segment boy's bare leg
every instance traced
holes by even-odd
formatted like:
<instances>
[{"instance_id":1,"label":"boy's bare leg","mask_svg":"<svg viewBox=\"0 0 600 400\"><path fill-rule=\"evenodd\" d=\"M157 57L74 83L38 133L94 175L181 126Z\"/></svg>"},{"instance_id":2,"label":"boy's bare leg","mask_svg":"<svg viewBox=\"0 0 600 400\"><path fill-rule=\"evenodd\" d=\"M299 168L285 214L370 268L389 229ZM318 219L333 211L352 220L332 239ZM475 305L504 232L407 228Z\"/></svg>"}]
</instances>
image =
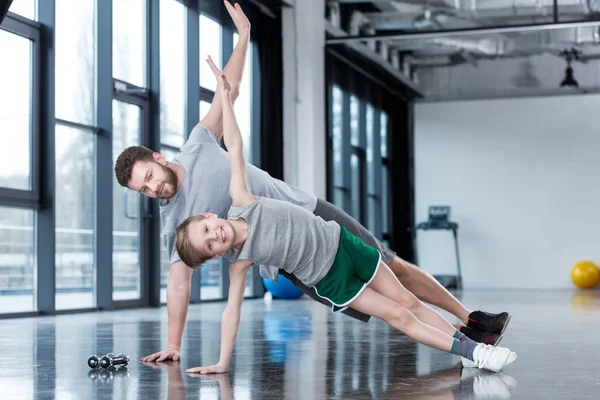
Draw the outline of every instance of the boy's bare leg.
<instances>
[{"instance_id":1,"label":"boy's bare leg","mask_svg":"<svg viewBox=\"0 0 600 400\"><path fill-rule=\"evenodd\" d=\"M389 263L389 267L397 278L401 281L405 288L414 294L420 300L439 307L460 319L460 321L466 325L472 311L466 307L434 278L428 273L422 269L398 257L394 257Z\"/></svg>"},{"instance_id":2,"label":"boy's bare leg","mask_svg":"<svg viewBox=\"0 0 600 400\"><path fill-rule=\"evenodd\" d=\"M399 330L420 343L446 352L450 352L454 343L454 338L438 329L421 321L407 309L401 305L376 291L370 287L366 287L364 291L349 306L359 311L383 320L393 327Z\"/></svg>"},{"instance_id":3,"label":"boy's bare leg","mask_svg":"<svg viewBox=\"0 0 600 400\"><path fill-rule=\"evenodd\" d=\"M250 36L250 23L238 3L232 5L226 0L224 3L238 31L239 39L229 60L222 72L224 73L231 86L230 97L233 104L239 95L239 87L242 80ZM210 130L219 140L222 136L223 108L220 96L216 95L213 99L210 109L206 116L202 117L200 124ZM201 63L206 60L200 60Z\"/></svg>"},{"instance_id":4,"label":"boy's bare leg","mask_svg":"<svg viewBox=\"0 0 600 400\"><path fill-rule=\"evenodd\" d=\"M415 295L405 288L388 266L384 263L380 262L379 267L374 278L369 285L372 289L406 308L420 320L429 325L434 326L448 335L453 336L456 332L456 328L452 325L437 312L430 307L422 303Z\"/></svg>"}]
</instances>

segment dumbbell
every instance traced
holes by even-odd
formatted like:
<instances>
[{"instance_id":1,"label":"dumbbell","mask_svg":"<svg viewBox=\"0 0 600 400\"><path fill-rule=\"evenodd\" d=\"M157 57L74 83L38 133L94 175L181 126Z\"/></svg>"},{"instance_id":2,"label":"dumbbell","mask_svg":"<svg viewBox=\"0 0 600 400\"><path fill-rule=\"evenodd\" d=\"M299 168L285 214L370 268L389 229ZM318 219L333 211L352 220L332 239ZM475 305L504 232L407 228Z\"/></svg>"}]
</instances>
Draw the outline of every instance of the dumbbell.
<instances>
[{"instance_id":1,"label":"dumbbell","mask_svg":"<svg viewBox=\"0 0 600 400\"><path fill-rule=\"evenodd\" d=\"M87 360L87 363L90 368L94 369L99 367L100 365L100 359L102 358L95 355L90 355ZM114 353L109 353L104 356L108 357L113 358L115 357Z\"/></svg>"},{"instance_id":2,"label":"dumbbell","mask_svg":"<svg viewBox=\"0 0 600 400\"><path fill-rule=\"evenodd\" d=\"M107 369L114 366L127 365L129 362L129 357L125 354L121 353L116 356L111 357L108 355L106 355L100 358L99 363L99 364L103 369Z\"/></svg>"}]
</instances>

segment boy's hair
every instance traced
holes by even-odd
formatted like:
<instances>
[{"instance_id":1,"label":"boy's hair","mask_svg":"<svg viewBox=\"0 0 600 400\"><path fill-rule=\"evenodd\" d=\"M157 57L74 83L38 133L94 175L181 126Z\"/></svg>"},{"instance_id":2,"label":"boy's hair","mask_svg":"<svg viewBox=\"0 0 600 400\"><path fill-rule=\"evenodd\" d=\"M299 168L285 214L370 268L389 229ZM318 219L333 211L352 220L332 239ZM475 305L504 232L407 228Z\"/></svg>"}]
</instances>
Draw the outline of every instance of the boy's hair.
<instances>
[{"instance_id":1,"label":"boy's hair","mask_svg":"<svg viewBox=\"0 0 600 400\"><path fill-rule=\"evenodd\" d=\"M141 161L147 162L150 161L154 161L153 155L153 151L143 146L132 146L125 149L117 158L114 169L117 180L120 185L127 188L128 183L131 179L132 169L136 162Z\"/></svg>"},{"instance_id":2,"label":"boy's hair","mask_svg":"<svg viewBox=\"0 0 600 400\"><path fill-rule=\"evenodd\" d=\"M178 254L182 262L183 262L189 267L193 269L198 269L207 261L213 257L202 254L199 254L197 250L193 248L193 247L189 241L188 230L190 223L202 221L207 218L201 215L199 216L195 216L189 217L185 220L177 227L176 231L175 246Z\"/></svg>"}]
</instances>

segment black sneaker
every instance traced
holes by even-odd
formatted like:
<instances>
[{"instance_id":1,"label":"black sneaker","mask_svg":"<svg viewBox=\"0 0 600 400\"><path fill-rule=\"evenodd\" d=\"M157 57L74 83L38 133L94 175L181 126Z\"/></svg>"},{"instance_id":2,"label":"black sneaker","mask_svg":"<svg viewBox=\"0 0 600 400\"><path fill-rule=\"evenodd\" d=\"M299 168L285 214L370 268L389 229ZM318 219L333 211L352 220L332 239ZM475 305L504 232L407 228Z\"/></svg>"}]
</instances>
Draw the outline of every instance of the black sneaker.
<instances>
[{"instance_id":1,"label":"black sneaker","mask_svg":"<svg viewBox=\"0 0 600 400\"><path fill-rule=\"evenodd\" d=\"M485 331L462 326L459 331L472 340L479 343L483 343L489 345L496 346L499 344L503 337L501 334L492 333Z\"/></svg>"},{"instance_id":2,"label":"black sneaker","mask_svg":"<svg viewBox=\"0 0 600 400\"><path fill-rule=\"evenodd\" d=\"M469 316L468 327L477 329L487 331L491 333L503 334L512 316L506 312L503 312L499 314L493 314L480 311L473 311Z\"/></svg>"}]
</instances>

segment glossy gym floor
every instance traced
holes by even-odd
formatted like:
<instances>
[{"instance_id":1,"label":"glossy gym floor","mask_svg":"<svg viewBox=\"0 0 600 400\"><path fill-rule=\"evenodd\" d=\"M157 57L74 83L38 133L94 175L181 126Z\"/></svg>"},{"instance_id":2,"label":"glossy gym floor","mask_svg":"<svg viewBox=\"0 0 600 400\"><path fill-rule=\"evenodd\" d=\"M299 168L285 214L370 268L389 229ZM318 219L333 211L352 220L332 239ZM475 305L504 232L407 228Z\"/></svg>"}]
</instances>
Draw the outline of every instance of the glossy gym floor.
<instances>
[{"instance_id":1,"label":"glossy gym floor","mask_svg":"<svg viewBox=\"0 0 600 400\"><path fill-rule=\"evenodd\" d=\"M394 331L381 321L373 320L367 324L353 321L342 315L334 315L326 308L308 299L273 302L269 305L260 300L245 301L235 355L228 375L192 376L185 373L185 368L215 363L219 355L220 315L225 303L210 303L191 306L182 349L182 361L178 363L144 364L139 361L140 357L163 348L166 342L167 328L167 309L139 310L67 315L52 317L5 320L0 321L0 399L269 399L480 399L499 398L528 399L596 399L600 380L600 364L596 351L600 326L600 291L473 291L458 295L466 305L477 305L492 312L506 310L514 314L502 344L518 352L519 359L500 373L462 369L458 357L427 348ZM104 354L109 352L126 353L132 358L127 368L114 372L92 372L85 362L90 354Z\"/></svg>"}]
</instances>

